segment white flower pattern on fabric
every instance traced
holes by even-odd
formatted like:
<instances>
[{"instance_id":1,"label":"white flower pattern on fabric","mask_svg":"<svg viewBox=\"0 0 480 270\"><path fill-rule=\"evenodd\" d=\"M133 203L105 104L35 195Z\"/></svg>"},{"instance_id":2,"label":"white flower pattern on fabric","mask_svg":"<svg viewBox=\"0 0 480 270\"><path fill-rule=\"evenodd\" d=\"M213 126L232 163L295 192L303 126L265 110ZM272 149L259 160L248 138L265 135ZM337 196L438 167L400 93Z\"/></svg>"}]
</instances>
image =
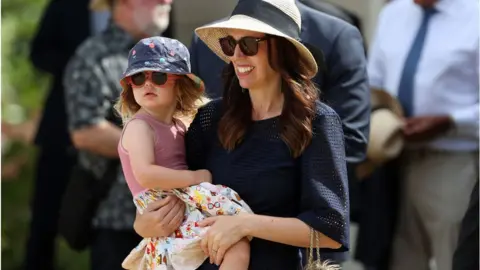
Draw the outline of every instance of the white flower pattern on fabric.
<instances>
[{"instance_id":1,"label":"white flower pattern on fabric","mask_svg":"<svg viewBox=\"0 0 480 270\"><path fill-rule=\"evenodd\" d=\"M132 250L122 264L122 267L126 269L151 270L168 270L172 269L187 270L195 270L203 263L206 257L200 246L201 238L209 228L200 228L197 223L209 216L228 215L236 215L240 213L252 213L251 209L240 197L237 192L223 185L215 185L208 183L200 183L202 184L180 189L175 189L170 193L159 190L150 189L135 196L134 202L141 215L150 202L163 198L172 193L184 201L187 205L183 223L171 236L163 238L144 238L137 247Z\"/></svg>"}]
</instances>

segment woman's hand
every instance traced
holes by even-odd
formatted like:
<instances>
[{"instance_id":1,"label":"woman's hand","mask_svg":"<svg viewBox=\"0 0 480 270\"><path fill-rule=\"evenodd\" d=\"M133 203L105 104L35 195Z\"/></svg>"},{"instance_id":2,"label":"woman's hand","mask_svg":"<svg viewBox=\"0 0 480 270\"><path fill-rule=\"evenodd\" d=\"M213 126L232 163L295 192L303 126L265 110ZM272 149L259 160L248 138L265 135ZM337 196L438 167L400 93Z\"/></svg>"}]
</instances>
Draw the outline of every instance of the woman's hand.
<instances>
[{"instance_id":1,"label":"woman's hand","mask_svg":"<svg viewBox=\"0 0 480 270\"><path fill-rule=\"evenodd\" d=\"M242 222L241 214L237 216L219 216L207 218L200 222L198 226L202 227L211 226L201 241L201 246L206 255L210 257L210 263L215 263L216 265L220 265L227 250L246 236L244 226L245 222Z\"/></svg>"},{"instance_id":2,"label":"woman's hand","mask_svg":"<svg viewBox=\"0 0 480 270\"><path fill-rule=\"evenodd\" d=\"M138 212L134 223L134 230L141 236L145 238L154 237L166 237L172 234L181 224L184 217L185 207L185 203L175 196L171 195L163 199L150 203L141 216Z\"/></svg>"}]
</instances>

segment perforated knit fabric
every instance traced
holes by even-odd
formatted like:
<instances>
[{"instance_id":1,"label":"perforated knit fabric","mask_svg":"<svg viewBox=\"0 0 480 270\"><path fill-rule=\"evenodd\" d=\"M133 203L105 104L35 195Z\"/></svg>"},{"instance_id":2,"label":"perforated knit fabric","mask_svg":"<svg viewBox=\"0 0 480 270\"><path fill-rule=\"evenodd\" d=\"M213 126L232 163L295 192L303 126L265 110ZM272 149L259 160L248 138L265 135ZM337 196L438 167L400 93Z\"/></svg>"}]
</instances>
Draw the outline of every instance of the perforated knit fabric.
<instances>
[{"instance_id":1,"label":"perforated knit fabric","mask_svg":"<svg viewBox=\"0 0 480 270\"><path fill-rule=\"evenodd\" d=\"M211 171L214 183L228 186L237 191L256 214L283 217L296 217L315 229L342 244L341 252L349 249L349 211L348 188L343 131L341 122L337 114L325 104L318 102L316 116L313 122L313 138L311 143L299 158L292 157L287 146L280 138L278 130L279 117L253 122L247 131L244 140L237 148L230 152L221 147L217 134L217 125L222 113L222 100L215 100L200 109L186 136L186 146L188 165L191 169L207 169ZM278 269L297 269L299 263L298 248L255 238L251 242L251 257L249 270ZM207 260L199 270L218 269L217 266L209 264Z\"/></svg>"}]
</instances>

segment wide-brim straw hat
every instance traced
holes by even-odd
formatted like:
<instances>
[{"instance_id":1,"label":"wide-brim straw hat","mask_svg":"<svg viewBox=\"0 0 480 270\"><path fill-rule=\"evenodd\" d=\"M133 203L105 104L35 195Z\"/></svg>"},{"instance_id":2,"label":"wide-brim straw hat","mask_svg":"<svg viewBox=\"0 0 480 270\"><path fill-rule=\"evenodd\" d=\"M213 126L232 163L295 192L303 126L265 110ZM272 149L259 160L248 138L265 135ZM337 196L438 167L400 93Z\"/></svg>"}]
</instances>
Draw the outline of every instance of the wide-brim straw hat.
<instances>
[{"instance_id":1,"label":"wide-brim straw hat","mask_svg":"<svg viewBox=\"0 0 480 270\"><path fill-rule=\"evenodd\" d=\"M367 177L372 174L374 170L383 164L398 157L401 153L405 145L403 134L404 121L403 119L404 115L402 107L398 100L386 91L377 89L373 89L371 93L371 112L369 140L367 148L367 160L357 167L357 176L360 180Z\"/></svg>"},{"instance_id":2,"label":"wide-brim straw hat","mask_svg":"<svg viewBox=\"0 0 480 270\"><path fill-rule=\"evenodd\" d=\"M308 44L301 41L300 37L301 29L301 17L300 12L294 0L240 0L229 18L226 20L197 28L195 32L202 41L216 54L226 63L230 62L229 58L224 54L219 43L219 39L227 36L230 29L237 29L264 33L268 35L276 36L284 38L291 42L297 49L301 58L303 58L309 78L313 78L318 71L317 61L314 54L319 58L324 56L319 50Z\"/></svg>"}]
</instances>

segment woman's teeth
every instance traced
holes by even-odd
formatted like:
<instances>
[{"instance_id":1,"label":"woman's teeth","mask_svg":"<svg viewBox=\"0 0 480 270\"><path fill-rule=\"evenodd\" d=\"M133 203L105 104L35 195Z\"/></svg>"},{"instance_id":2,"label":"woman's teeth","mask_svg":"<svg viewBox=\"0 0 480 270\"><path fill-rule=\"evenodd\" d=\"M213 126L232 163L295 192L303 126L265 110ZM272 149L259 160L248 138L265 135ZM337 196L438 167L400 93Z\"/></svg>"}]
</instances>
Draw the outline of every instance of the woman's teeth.
<instances>
[{"instance_id":1,"label":"woman's teeth","mask_svg":"<svg viewBox=\"0 0 480 270\"><path fill-rule=\"evenodd\" d=\"M253 67L239 67L237 68L240 74L241 73L247 73L253 70L255 68Z\"/></svg>"}]
</instances>

